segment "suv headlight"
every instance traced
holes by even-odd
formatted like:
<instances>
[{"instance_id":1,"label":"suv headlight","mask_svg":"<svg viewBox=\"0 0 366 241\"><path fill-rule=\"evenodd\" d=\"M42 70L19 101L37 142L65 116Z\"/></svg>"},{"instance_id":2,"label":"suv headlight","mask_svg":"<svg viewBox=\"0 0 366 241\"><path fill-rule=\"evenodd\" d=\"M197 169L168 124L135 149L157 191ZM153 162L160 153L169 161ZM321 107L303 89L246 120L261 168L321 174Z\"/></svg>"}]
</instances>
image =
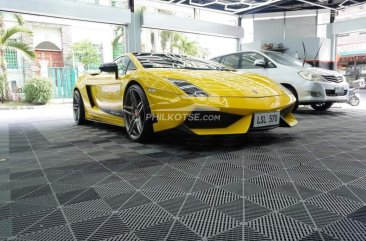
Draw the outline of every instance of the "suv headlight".
<instances>
[{"instance_id":1,"label":"suv headlight","mask_svg":"<svg viewBox=\"0 0 366 241\"><path fill-rule=\"evenodd\" d=\"M320 77L322 76L317 74L306 70L301 70L303 71L298 72L299 76L306 80L313 81L323 81L322 77Z\"/></svg>"},{"instance_id":2,"label":"suv headlight","mask_svg":"<svg viewBox=\"0 0 366 241\"><path fill-rule=\"evenodd\" d=\"M168 81L175 85L180 89L186 93L187 95L197 97L207 97L209 96L208 93L207 93L196 86L184 80L173 79L171 78L166 78Z\"/></svg>"}]
</instances>

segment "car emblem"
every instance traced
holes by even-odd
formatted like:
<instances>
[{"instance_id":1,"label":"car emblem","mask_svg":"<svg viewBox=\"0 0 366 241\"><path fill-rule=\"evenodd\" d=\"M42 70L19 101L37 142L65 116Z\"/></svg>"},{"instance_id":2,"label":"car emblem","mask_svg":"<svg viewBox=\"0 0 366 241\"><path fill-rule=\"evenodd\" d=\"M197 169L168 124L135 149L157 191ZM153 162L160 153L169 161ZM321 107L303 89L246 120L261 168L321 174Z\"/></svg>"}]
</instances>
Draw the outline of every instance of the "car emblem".
<instances>
[{"instance_id":1,"label":"car emblem","mask_svg":"<svg viewBox=\"0 0 366 241\"><path fill-rule=\"evenodd\" d=\"M255 89L251 90L256 94L258 94L258 91Z\"/></svg>"}]
</instances>

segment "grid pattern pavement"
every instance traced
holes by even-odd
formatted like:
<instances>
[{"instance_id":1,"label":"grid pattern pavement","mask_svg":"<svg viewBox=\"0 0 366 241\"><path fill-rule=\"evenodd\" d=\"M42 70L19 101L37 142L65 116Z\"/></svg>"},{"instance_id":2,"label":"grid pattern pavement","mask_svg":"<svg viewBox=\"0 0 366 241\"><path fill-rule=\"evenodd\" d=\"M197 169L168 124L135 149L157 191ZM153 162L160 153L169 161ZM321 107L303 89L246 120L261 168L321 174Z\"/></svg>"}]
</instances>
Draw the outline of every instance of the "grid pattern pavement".
<instances>
[{"instance_id":1,"label":"grid pattern pavement","mask_svg":"<svg viewBox=\"0 0 366 241\"><path fill-rule=\"evenodd\" d=\"M198 137L172 133L159 135L154 142L147 144L134 143L128 140L123 129L95 123L89 126L75 126L70 117L50 121L46 119L21 122L0 123L0 240L208 240L268 240L335 241L366 240L366 111L334 109L323 113L303 109L296 114L300 124L293 128L279 128L264 132L253 132L243 136Z\"/></svg>"}]
</instances>

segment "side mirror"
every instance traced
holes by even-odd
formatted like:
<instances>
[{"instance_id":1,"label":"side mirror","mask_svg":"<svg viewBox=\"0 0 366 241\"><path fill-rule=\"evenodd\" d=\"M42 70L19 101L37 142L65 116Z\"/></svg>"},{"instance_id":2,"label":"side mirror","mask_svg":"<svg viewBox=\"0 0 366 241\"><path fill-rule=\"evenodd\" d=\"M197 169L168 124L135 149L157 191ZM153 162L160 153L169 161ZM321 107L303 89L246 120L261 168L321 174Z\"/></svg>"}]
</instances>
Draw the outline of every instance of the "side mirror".
<instances>
[{"instance_id":1,"label":"side mirror","mask_svg":"<svg viewBox=\"0 0 366 241\"><path fill-rule=\"evenodd\" d=\"M264 59L256 59L254 62L254 66L256 66L266 68L267 66L267 65Z\"/></svg>"},{"instance_id":2,"label":"side mirror","mask_svg":"<svg viewBox=\"0 0 366 241\"><path fill-rule=\"evenodd\" d=\"M118 68L117 64L112 62L113 63L107 63L100 65L99 69L101 70L99 71L110 73L115 73L116 78L118 78Z\"/></svg>"}]
</instances>

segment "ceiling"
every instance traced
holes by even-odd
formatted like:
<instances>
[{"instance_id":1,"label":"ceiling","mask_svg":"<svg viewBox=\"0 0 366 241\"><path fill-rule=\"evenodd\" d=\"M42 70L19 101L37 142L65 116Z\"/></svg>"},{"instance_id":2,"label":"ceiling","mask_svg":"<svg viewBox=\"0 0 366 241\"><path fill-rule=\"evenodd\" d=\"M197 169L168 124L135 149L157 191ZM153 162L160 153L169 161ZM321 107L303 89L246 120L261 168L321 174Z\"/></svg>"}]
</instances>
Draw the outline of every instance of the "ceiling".
<instances>
[{"instance_id":1,"label":"ceiling","mask_svg":"<svg viewBox=\"0 0 366 241\"><path fill-rule=\"evenodd\" d=\"M223 11L238 14L263 13L276 12L291 11L304 10L323 9L340 10L346 7L354 5L358 5L366 2L365 0L158 0L161 2L178 3L176 4L186 5L194 7L207 8L207 9Z\"/></svg>"}]
</instances>

